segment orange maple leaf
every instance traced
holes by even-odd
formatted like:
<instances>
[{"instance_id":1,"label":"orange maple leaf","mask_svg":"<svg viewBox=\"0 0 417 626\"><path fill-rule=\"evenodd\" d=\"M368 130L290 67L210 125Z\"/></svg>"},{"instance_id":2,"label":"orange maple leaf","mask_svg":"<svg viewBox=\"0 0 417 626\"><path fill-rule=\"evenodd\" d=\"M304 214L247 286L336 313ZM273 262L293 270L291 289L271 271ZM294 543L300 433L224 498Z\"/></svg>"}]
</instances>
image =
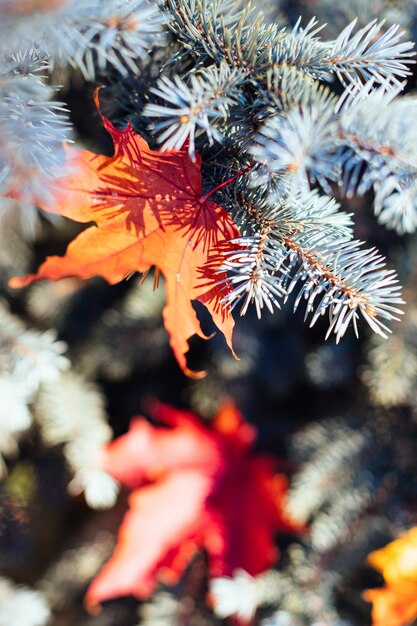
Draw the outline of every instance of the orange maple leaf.
<instances>
[{"instance_id":1,"label":"orange maple leaf","mask_svg":"<svg viewBox=\"0 0 417 626\"><path fill-rule=\"evenodd\" d=\"M195 162L189 157L187 146L178 151L163 152L150 149L145 140L133 130L130 124L123 130L118 130L102 115L104 126L113 138L115 150L112 158L90 152L68 149L72 174L54 182L54 200L46 206L41 202L42 208L80 222L92 222L96 224L83 231L68 247L64 257L48 257L36 273L9 281L12 287L22 287L42 279L58 280L70 276L85 278L100 276L112 284L119 282L135 271L144 272L155 265L165 277L167 302L163 314L165 326L170 336L170 344L181 368L188 373L185 354L188 350L188 339L195 334L206 339L190 301L198 300L209 310L216 325L223 333L231 350L234 322L229 309L220 303L228 288L227 284L218 285L228 277L216 270L222 263L221 251L232 248L230 240L239 236L239 232L232 218L223 208L208 200L208 194L202 197L201 158L197 155Z\"/></svg>"},{"instance_id":2,"label":"orange maple leaf","mask_svg":"<svg viewBox=\"0 0 417 626\"><path fill-rule=\"evenodd\" d=\"M381 549L371 553L368 558L370 565L382 573L386 584L383 588L366 590L363 595L364 599L373 603L372 616L374 626L409 626L417 617L417 526L396 540Z\"/></svg>"},{"instance_id":3,"label":"orange maple leaf","mask_svg":"<svg viewBox=\"0 0 417 626\"><path fill-rule=\"evenodd\" d=\"M233 404L227 404L219 411L212 428L205 427L194 414L158 404L152 415L168 427L155 427L142 418L134 419L127 434L116 439L104 452L102 467L126 486L133 489L129 499L129 509L120 528L117 546L111 559L89 588L86 598L87 607L94 608L101 601L123 595L134 595L139 598L147 598L156 587L157 578L175 584L195 551L204 548L208 552L211 577L230 576L239 568L254 576L275 564L278 556L274 541L275 532L279 530L294 532L295 528L283 512L287 489L287 481L284 475L275 474L275 462L272 457L250 452L256 431L245 422Z\"/></svg>"}]
</instances>

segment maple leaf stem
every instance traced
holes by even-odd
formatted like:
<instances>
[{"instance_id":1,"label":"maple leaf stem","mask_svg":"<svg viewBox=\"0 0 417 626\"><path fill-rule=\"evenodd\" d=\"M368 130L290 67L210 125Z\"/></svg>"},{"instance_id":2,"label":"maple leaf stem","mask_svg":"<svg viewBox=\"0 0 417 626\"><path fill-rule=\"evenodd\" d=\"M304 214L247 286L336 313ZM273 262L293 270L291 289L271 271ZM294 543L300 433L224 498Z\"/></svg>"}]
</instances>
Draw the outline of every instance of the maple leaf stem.
<instances>
[{"instance_id":1,"label":"maple leaf stem","mask_svg":"<svg viewBox=\"0 0 417 626\"><path fill-rule=\"evenodd\" d=\"M242 175L248 172L253 169L254 165L250 165L245 168L230 178L225 181L224 181L209 191L203 196L201 197L200 202L204 203L209 197L217 191L226 186Z\"/></svg>"}]
</instances>

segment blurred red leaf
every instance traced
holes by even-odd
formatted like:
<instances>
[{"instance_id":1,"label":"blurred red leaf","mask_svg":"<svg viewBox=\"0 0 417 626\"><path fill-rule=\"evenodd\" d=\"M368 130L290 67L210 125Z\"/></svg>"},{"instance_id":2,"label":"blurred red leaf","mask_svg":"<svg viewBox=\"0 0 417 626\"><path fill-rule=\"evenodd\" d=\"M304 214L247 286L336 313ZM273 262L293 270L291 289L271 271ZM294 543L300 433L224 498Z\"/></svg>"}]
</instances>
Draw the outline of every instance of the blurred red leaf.
<instances>
[{"instance_id":1,"label":"blurred red leaf","mask_svg":"<svg viewBox=\"0 0 417 626\"><path fill-rule=\"evenodd\" d=\"M209 557L210 577L231 576L239 567L254 576L272 566L278 557L273 535L279 530L297 531L283 512L287 491L286 477L275 473L275 460L268 455L256 454L250 450L256 433L233 405L225 405L216 417L212 428L206 427L194 414L158 404L152 415L166 427L155 427L142 418L134 419L127 434L118 438L105 450L102 467L132 490L129 501L129 509L120 528L117 546L112 558L89 588L86 598L87 607L93 608L101 601L119 596L132 594L139 598L147 598L156 587L158 578L172 584L179 579L191 557L199 549L205 548Z\"/></svg>"},{"instance_id":2,"label":"blurred red leaf","mask_svg":"<svg viewBox=\"0 0 417 626\"><path fill-rule=\"evenodd\" d=\"M188 350L188 339L195 334L206 339L190 301L197 300L207 307L216 325L223 333L231 349L234 322L229 309L220 303L228 288L227 282L219 286L219 281L226 280L226 274L217 272L223 258L222 253L233 246L228 241L239 236L239 232L228 212L202 195L201 171L201 159L198 154L195 162L189 157L186 145L179 151L164 152L151 150L145 140L135 133L130 124L123 130L118 130L102 115L104 126L113 138L115 150L113 157L98 155L91 152L68 149L71 174L55 181L53 199L50 203L38 202L44 209L81 222L96 222L72 241L63 257L48 257L35 274L10 280L10 286L22 287L42 279L58 280L70 276L85 278L100 276L112 284L118 283L135 271L145 272L155 265L165 277L167 301L163 314L165 326L170 336L170 344L182 369L193 375L187 368L185 355Z\"/></svg>"}]
</instances>

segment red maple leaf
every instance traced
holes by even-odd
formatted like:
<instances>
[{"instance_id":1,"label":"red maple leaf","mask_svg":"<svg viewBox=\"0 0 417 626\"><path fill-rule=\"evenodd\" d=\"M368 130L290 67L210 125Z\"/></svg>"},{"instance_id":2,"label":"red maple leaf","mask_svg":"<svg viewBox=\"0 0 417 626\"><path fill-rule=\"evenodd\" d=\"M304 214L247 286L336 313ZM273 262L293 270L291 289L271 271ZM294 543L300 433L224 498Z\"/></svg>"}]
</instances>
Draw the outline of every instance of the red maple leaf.
<instances>
[{"instance_id":1,"label":"red maple leaf","mask_svg":"<svg viewBox=\"0 0 417 626\"><path fill-rule=\"evenodd\" d=\"M9 283L14 287L22 287L41 279L57 280L70 276L85 278L100 276L112 284L119 282L135 271L144 272L155 265L165 277L167 302L163 314L165 326L170 336L170 344L181 368L188 373L185 354L188 350L188 339L195 334L206 339L190 301L198 300L209 310L217 327L222 331L231 349L234 322L229 309L220 303L228 289L226 275L217 271L222 261L222 251L233 248L230 240L240 235L230 215L222 208L208 199L210 193L202 197L201 160L198 154L194 162L188 155L187 146L178 151L163 152L151 150L145 140L135 133L130 124L123 130L118 130L102 115L104 126L113 138L115 150L113 157L98 155L91 152L68 149L71 175L55 181L53 186L54 200L49 204L40 203L42 208L80 222L95 222L94 226L87 228L69 245L64 257L48 257L36 273L20 278L15 277Z\"/></svg>"},{"instance_id":2,"label":"red maple leaf","mask_svg":"<svg viewBox=\"0 0 417 626\"><path fill-rule=\"evenodd\" d=\"M179 579L191 557L200 548L208 552L210 577L230 576L239 568L254 576L273 565L278 557L273 535L279 530L298 531L283 512L287 489L286 477L275 473L275 460L268 455L254 454L251 450L256 431L245 422L235 406L229 403L219 411L212 428L203 425L194 414L158 404L152 415L166 427L153 426L142 418L134 418L127 434L116 439L104 452L102 467L126 486L133 490L129 499L129 509L120 527L117 546L111 559L89 588L86 598L87 607L93 608L102 601L123 595L133 595L142 599L148 597L156 587L158 578L173 584Z\"/></svg>"}]
</instances>

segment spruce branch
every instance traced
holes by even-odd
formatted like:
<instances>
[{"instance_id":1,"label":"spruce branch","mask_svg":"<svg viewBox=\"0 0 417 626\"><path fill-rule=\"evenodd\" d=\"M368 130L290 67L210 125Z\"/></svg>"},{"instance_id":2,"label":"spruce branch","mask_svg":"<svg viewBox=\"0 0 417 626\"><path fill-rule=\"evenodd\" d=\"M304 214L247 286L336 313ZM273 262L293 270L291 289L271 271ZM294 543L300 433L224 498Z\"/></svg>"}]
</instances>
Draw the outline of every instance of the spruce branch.
<instances>
[{"instance_id":1,"label":"spruce branch","mask_svg":"<svg viewBox=\"0 0 417 626\"><path fill-rule=\"evenodd\" d=\"M267 225L260 233L256 233L253 237L233 240L233 244L242 248L228 255L220 270L228 272L230 282L232 289L223 299L224 305L229 306L232 310L241 303L240 315L244 315L248 311L249 304L255 303L258 319L265 305L272 314L275 306L280 309L278 298L285 296L285 291L276 277L276 273L280 270L280 265L284 262L279 260L280 250L267 236L271 233Z\"/></svg>"},{"instance_id":2,"label":"spruce branch","mask_svg":"<svg viewBox=\"0 0 417 626\"><path fill-rule=\"evenodd\" d=\"M44 74L50 67L46 56L32 48L25 52L8 54L0 58L0 194L5 195L18 191L21 198L31 201L35 198L47 197L48 191L46 183L50 177L56 176L57 172L64 162L63 142L71 139L71 130L66 107L60 102L52 100L56 90L46 84Z\"/></svg>"},{"instance_id":3,"label":"spruce branch","mask_svg":"<svg viewBox=\"0 0 417 626\"><path fill-rule=\"evenodd\" d=\"M413 192L415 188L417 177L417 159L415 126L413 122L417 108L417 101L413 96L394 99L395 93L387 94L381 89L372 92L372 84L353 94L351 99L341 107L339 127L337 133L337 141L339 146L334 158L344 170L343 179L340 183L348 197L357 192L362 194L373 185L375 192L375 212L380 222L402 234L406 232L414 232L417 226L417 216Z\"/></svg>"},{"instance_id":4,"label":"spruce branch","mask_svg":"<svg viewBox=\"0 0 417 626\"><path fill-rule=\"evenodd\" d=\"M361 242L339 239L328 241L311 236L290 238L286 242L289 249L289 267L293 268L298 258L302 262L291 279L284 275L286 291L289 295L299 281L303 283L295 300L294 309L296 309L303 298L306 302L306 316L312 314L310 326L314 325L320 316L329 313L329 327L326 338L333 332L338 342L345 333L351 322L358 336L357 322L361 316L374 332L384 337L392 331L379 319L394 320L403 312L395 305L403 304L400 294L401 289L395 271L385 269L385 259L375 249L365 250L360 248ZM315 302L321 297L320 303Z\"/></svg>"},{"instance_id":5,"label":"spruce branch","mask_svg":"<svg viewBox=\"0 0 417 626\"><path fill-rule=\"evenodd\" d=\"M254 184L264 185L266 171L273 179L278 179L280 184L296 193L309 190L311 178L318 180L325 189L329 189L327 179L334 175L329 173L329 156L332 152L334 144L336 98L328 89L320 86L312 85L311 89L306 88L300 103L295 103L291 109L272 116L260 129L250 150L256 161L262 165L253 176Z\"/></svg>"},{"instance_id":6,"label":"spruce branch","mask_svg":"<svg viewBox=\"0 0 417 626\"><path fill-rule=\"evenodd\" d=\"M184 49L197 63L197 70L204 62L204 58L219 65L223 60L231 67L249 70L259 53L260 43L263 33L263 19L254 6L248 5L244 6L238 2L231 0L165 0L166 22L168 27ZM177 60L183 57L184 51L179 51L176 56Z\"/></svg>"},{"instance_id":7,"label":"spruce branch","mask_svg":"<svg viewBox=\"0 0 417 626\"><path fill-rule=\"evenodd\" d=\"M331 182L337 182L347 197L364 193L372 187L375 191L375 212L380 222L402 234L416 230L417 222L414 191L416 187L416 144L413 121L417 104L413 97L395 98L400 89L388 92L383 88L376 88L375 83L372 79L367 85L347 89L340 99L335 98L328 90L313 86L304 90L304 97L288 109L272 116L259 130L249 151L260 165L254 170L253 179L255 186L263 186L267 180L277 196L288 193L306 193L317 181L326 192L331 192Z\"/></svg>"},{"instance_id":8,"label":"spruce branch","mask_svg":"<svg viewBox=\"0 0 417 626\"><path fill-rule=\"evenodd\" d=\"M2 16L0 31L3 49L8 50L35 47L48 55L52 63L64 66L68 64L80 69L86 79L93 80L97 72L102 72L110 65L125 76L128 70L135 71L139 60L145 57L151 47L161 39L163 18L156 4L142 0L113 0L104 3L99 0L72 0L38 13L18 15L6 12Z\"/></svg>"},{"instance_id":9,"label":"spruce branch","mask_svg":"<svg viewBox=\"0 0 417 626\"><path fill-rule=\"evenodd\" d=\"M20 320L9 312L5 304L0 303L0 392L4 401L0 406L0 453L7 456L17 454L19 440L24 433L29 430L32 424L32 415L29 406L35 398L41 384L51 381L56 382L62 370L68 368L69 362L63 354L66 347L63 342L56 341L55 333L51 331L41 333L35 330L27 329ZM0 475L5 471L1 458L0 463Z\"/></svg>"},{"instance_id":10,"label":"spruce branch","mask_svg":"<svg viewBox=\"0 0 417 626\"><path fill-rule=\"evenodd\" d=\"M280 31L275 42L274 40L268 48L267 62L264 69L269 70L274 68L291 67L314 79L325 80L328 78L331 71L331 67L329 63L329 51L322 43L318 33L323 30L324 25L318 26L318 22L316 18L312 18L305 27L301 26L301 17L290 32L288 29Z\"/></svg>"},{"instance_id":11,"label":"spruce branch","mask_svg":"<svg viewBox=\"0 0 417 626\"><path fill-rule=\"evenodd\" d=\"M150 48L156 44L162 42L162 15L158 9L157 4L146 0L120 0L105 3L94 0L83 1L75 4L72 12L68 16L66 49L62 50L62 44L57 44L57 53L63 60L67 60L74 66L80 68L86 78L94 79L96 72L103 73L109 64L122 74L126 74L129 70L135 72L141 59L145 58Z\"/></svg>"},{"instance_id":12,"label":"spruce branch","mask_svg":"<svg viewBox=\"0 0 417 626\"><path fill-rule=\"evenodd\" d=\"M159 121L155 122L150 125L151 130L159 131L158 142L163 143L162 150L179 150L188 139L190 156L195 157L195 137L204 131L211 145L215 141L221 141L222 133L217 127L221 121L225 121L229 114L231 106L236 103L239 97L239 87L245 78L245 74L223 63L218 67L211 67L206 69L203 75L199 74L192 74L190 78L190 86L186 85L177 75L173 81L165 77L160 78L156 87L152 87L150 91L157 96L172 106L164 106L152 103L145 106L143 114L149 117L158 117Z\"/></svg>"},{"instance_id":13,"label":"spruce branch","mask_svg":"<svg viewBox=\"0 0 417 626\"><path fill-rule=\"evenodd\" d=\"M401 41L404 32L399 31L399 25L392 25L380 36L385 21L379 22L375 19L353 34L357 22L355 18L330 45L329 62L341 82L346 86L353 82L366 82L372 79L386 88L399 86L404 78L411 74L409 67L414 61L414 46L412 42Z\"/></svg>"},{"instance_id":14,"label":"spruce branch","mask_svg":"<svg viewBox=\"0 0 417 626\"><path fill-rule=\"evenodd\" d=\"M104 399L94 385L83 380L81 376L71 372L61 375L59 385L43 384L36 402L35 411L43 439L50 445L64 444L63 450L74 476L68 488L74 494L84 491L87 502L92 508L107 508L114 505L118 490L117 482L99 467L100 454L103 447L111 439L112 431L107 422L104 406Z\"/></svg>"},{"instance_id":15,"label":"spruce branch","mask_svg":"<svg viewBox=\"0 0 417 626\"><path fill-rule=\"evenodd\" d=\"M397 305L402 303L397 277L394 271L385 269L385 260L374 249L364 250L361 243L352 239L350 216L339 212L339 206L333 201L314 192L307 196L287 198L280 208L264 206L263 211L258 207L252 212L256 215L258 231L233 241L238 248L226 257L222 270L228 272L233 289L224 298L224 302L233 308L241 303L241 315L245 314L250 303L254 303L259 318L265 305L271 313L274 306L280 309L280 298L285 302L298 285L299 291L294 303L295 310L304 299L306 303L306 317L311 315L310 327L314 325L321 316L329 314L329 327L327 336L334 332L337 343L351 324L358 335L358 321L361 316L375 333L385 336L391 331L382 321L396 319L401 312Z\"/></svg>"}]
</instances>

